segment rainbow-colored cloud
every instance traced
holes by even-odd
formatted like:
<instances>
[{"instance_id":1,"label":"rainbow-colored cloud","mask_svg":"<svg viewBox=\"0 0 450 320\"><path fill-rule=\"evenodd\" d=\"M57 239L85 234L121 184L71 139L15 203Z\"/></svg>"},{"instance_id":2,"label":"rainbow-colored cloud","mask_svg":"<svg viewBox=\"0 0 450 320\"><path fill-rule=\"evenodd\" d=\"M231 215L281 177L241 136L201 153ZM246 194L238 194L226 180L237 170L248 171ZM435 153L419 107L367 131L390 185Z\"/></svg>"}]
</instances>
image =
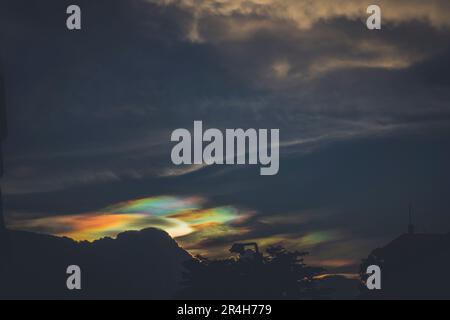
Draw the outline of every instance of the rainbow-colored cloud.
<instances>
[{"instance_id":1,"label":"rainbow-colored cloud","mask_svg":"<svg viewBox=\"0 0 450 320\"><path fill-rule=\"evenodd\" d=\"M21 220L13 222L10 228L51 234L59 236L65 236L80 241L84 240L91 241L105 237L115 237L122 232L132 230L140 230L151 227L163 229L174 238L186 236L196 233L212 233L208 231L220 229L233 233L235 228L249 217L251 214L230 206L206 208L206 200L200 197L183 197L161 196L159 197L152 197L119 203L97 211L82 214L39 218L28 220Z\"/></svg>"},{"instance_id":2,"label":"rainbow-colored cloud","mask_svg":"<svg viewBox=\"0 0 450 320\"><path fill-rule=\"evenodd\" d=\"M78 241L92 241L106 237L114 238L120 233L125 231L140 230L152 227L164 230L184 248L192 254L200 254L212 257L222 257L230 255L228 251L232 243L241 241L250 242L257 242L262 249L272 245L281 244L290 249L310 249L327 243L331 244L342 239L342 235L332 230L319 230L302 233L282 233L284 225L301 225L314 218L309 214L262 216L249 222L249 218L255 215L254 212L240 209L234 206L211 207L205 198L194 196L190 197L158 196L117 203L100 210L73 215L62 215L21 220L17 219L9 221L8 226L14 229L68 237ZM331 259L327 256L313 262L317 265L332 267L353 263L353 261ZM271 226L272 234L259 234L257 225ZM336 249L340 249L338 243Z\"/></svg>"}]
</instances>

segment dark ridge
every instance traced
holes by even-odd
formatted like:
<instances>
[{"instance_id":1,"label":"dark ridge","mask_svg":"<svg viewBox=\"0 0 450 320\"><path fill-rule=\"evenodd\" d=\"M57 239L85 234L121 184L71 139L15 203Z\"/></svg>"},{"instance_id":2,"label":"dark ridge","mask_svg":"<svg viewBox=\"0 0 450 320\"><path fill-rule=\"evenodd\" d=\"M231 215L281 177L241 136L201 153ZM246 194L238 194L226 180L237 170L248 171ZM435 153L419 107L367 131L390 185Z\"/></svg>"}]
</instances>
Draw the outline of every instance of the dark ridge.
<instances>
[{"instance_id":1,"label":"dark ridge","mask_svg":"<svg viewBox=\"0 0 450 320\"><path fill-rule=\"evenodd\" d=\"M156 229L146 229L141 231L133 231L122 233L115 239L105 238L92 243L86 242L76 242L70 239L19 231L8 231L11 252L6 264L6 269L2 274L0 289L0 299L157 299L171 298L179 288L183 270L182 264L191 258L166 232ZM66 286L67 275L66 270L69 265L78 265L82 272L82 290L69 291Z\"/></svg>"}]
</instances>

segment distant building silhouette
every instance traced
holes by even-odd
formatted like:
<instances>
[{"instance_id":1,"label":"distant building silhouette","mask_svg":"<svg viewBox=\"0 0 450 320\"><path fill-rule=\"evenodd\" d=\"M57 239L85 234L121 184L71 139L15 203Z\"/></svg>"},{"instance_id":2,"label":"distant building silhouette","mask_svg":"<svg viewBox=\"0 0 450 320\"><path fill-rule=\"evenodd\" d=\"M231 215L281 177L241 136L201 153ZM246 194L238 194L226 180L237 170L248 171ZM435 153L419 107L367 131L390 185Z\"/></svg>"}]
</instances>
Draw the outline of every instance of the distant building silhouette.
<instances>
[{"instance_id":1,"label":"distant building silhouette","mask_svg":"<svg viewBox=\"0 0 450 320\"><path fill-rule=\"evenodd\" d=\"M373 265L377 265L381 267L382 271L382 290L367 290L366 286L362 286L361 298L366 299L410 299L417 300L450 299L450 275L448 271L450 268L450 233L446 234L406 234L402 235L383 247L373 250L362 263L360 271L361 275L361 279L364 283L367 279L366 271L368 266Z\"/></svg>"},{"instance_id":2,"label":"distant building silhouette","mask_svg":"<svg viewBox=\"0 0 450 320\"><path fill-rule=\"evenodd\" d=\"M256 243L234 243L230 250L231 253L235 253L239 254L240 258L244 260L262 260L262 256L259 250L258 244ZM248 247L252 247L254 249L248 249Z\"/></svg>"}]
</instances>

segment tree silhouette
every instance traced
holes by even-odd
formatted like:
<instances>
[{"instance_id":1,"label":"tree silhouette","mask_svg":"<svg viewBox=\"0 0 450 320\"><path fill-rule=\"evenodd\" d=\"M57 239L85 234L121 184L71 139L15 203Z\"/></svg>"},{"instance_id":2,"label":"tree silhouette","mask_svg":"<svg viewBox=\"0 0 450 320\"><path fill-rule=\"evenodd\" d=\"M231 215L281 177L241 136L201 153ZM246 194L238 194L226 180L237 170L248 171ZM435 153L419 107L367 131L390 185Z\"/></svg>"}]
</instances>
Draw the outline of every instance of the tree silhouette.
<instances>
[{"instance_id":1,"label":"tree silhouette","mask_svg":"<svg viewBox=\"0 0 450 320\"><path fill-rule=\"evenodd\" d=\"M198 256L194 259L185 263L186 272L184 274L183 288L179 294L179 298L198 299L310 299L323 297L321 290L317 289L314 277L325 271L320 268L308 267L304 262L305 252L289 251L280 246L272 246L267 249L265 255L257 255L254 259L232 258L212 260L202 256Z\"/></svg>"},{"instance_id":2,"label":"tree silhouette","mask_svg":"<svg viewBox=\"0 0 450 320\"><path fill-rule=\"evenodd\" d=\"M360 280L359 290L361 294L361 298L367 298L369 294L373 297L376 297L377 295L381 295L381 293L376 291L372 292L367 288L367 281L369 277L369 276L366 271L368 267L372 265L376 265L382 267L383 267L383 260L371 253L366 259L362 259L359 272Z\"/></svg>"}]
</instances>

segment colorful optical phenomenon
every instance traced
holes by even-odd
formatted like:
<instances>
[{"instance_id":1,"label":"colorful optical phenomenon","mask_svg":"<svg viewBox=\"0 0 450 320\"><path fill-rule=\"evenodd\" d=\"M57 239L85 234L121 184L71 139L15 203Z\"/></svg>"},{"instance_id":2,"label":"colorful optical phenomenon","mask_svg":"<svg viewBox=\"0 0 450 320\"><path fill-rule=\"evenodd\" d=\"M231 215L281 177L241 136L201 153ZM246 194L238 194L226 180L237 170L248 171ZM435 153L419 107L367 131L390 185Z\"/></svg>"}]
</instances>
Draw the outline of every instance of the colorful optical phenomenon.
<instances>
[{"instance_id":1,"label":"colorful optical phenomenon","mask_svg":"<svg viewBox=\"0 0 450 320\"><path fill-rule=\"evenodd\" d=\"M111 205L101 210L73 215L42 217L22 220L17 218L8 221L9 227L13 229L68 237L77 241L93 241L106 237L114 238L119 234L126 231L136 231L148 228L156 228L166 231L171 237L176 239L180 246L194 255L198 254L214 258L228 257L231 244L235 242L257 242L262 250L269 246L281 244L287 248L297 250L311 249L326 243L336 242L336 250L348 251L339 244L339 240L346 239L336 230L326 230L304 233L288 233L276 232L276 225L297 225L300 230L303 225L314 218L310 213L296 215L298 222L293 221L291 215L286 216L280 215L264 216L249 218L255 216L255 212L243 210L233 206L209 207L207 199L200 197L159 196L127 201ZM317 265L328 267L340 267L352 262L327 257L313 262ZM272 230L272 234L268 235L260 230ZM317 218L321 217L320 213Z\"/></svg>"},{"instance_id":2,"label":"colorful optical phenomenon","mask_svg":"<svg viewBox=\"0 0 450 320\"><path fill-rule=\"evenodd\" d=\"M140 199L116 204L95 212L75 215L50 217L16 221L10 226L15 229L45 233L68 237L78 241L91 241L105 237L115 237L121 232L133 230L140 230L152 227L164 230L174 238L185 236L200 232L208 233L208 229L215 230L219 228L232 231L235 226L245 221L251 214L242 212L238 209L230 206L213 208L204 208L206 201L199 197L175 197L164 196Z\"/></svg>"}]
</instances>

